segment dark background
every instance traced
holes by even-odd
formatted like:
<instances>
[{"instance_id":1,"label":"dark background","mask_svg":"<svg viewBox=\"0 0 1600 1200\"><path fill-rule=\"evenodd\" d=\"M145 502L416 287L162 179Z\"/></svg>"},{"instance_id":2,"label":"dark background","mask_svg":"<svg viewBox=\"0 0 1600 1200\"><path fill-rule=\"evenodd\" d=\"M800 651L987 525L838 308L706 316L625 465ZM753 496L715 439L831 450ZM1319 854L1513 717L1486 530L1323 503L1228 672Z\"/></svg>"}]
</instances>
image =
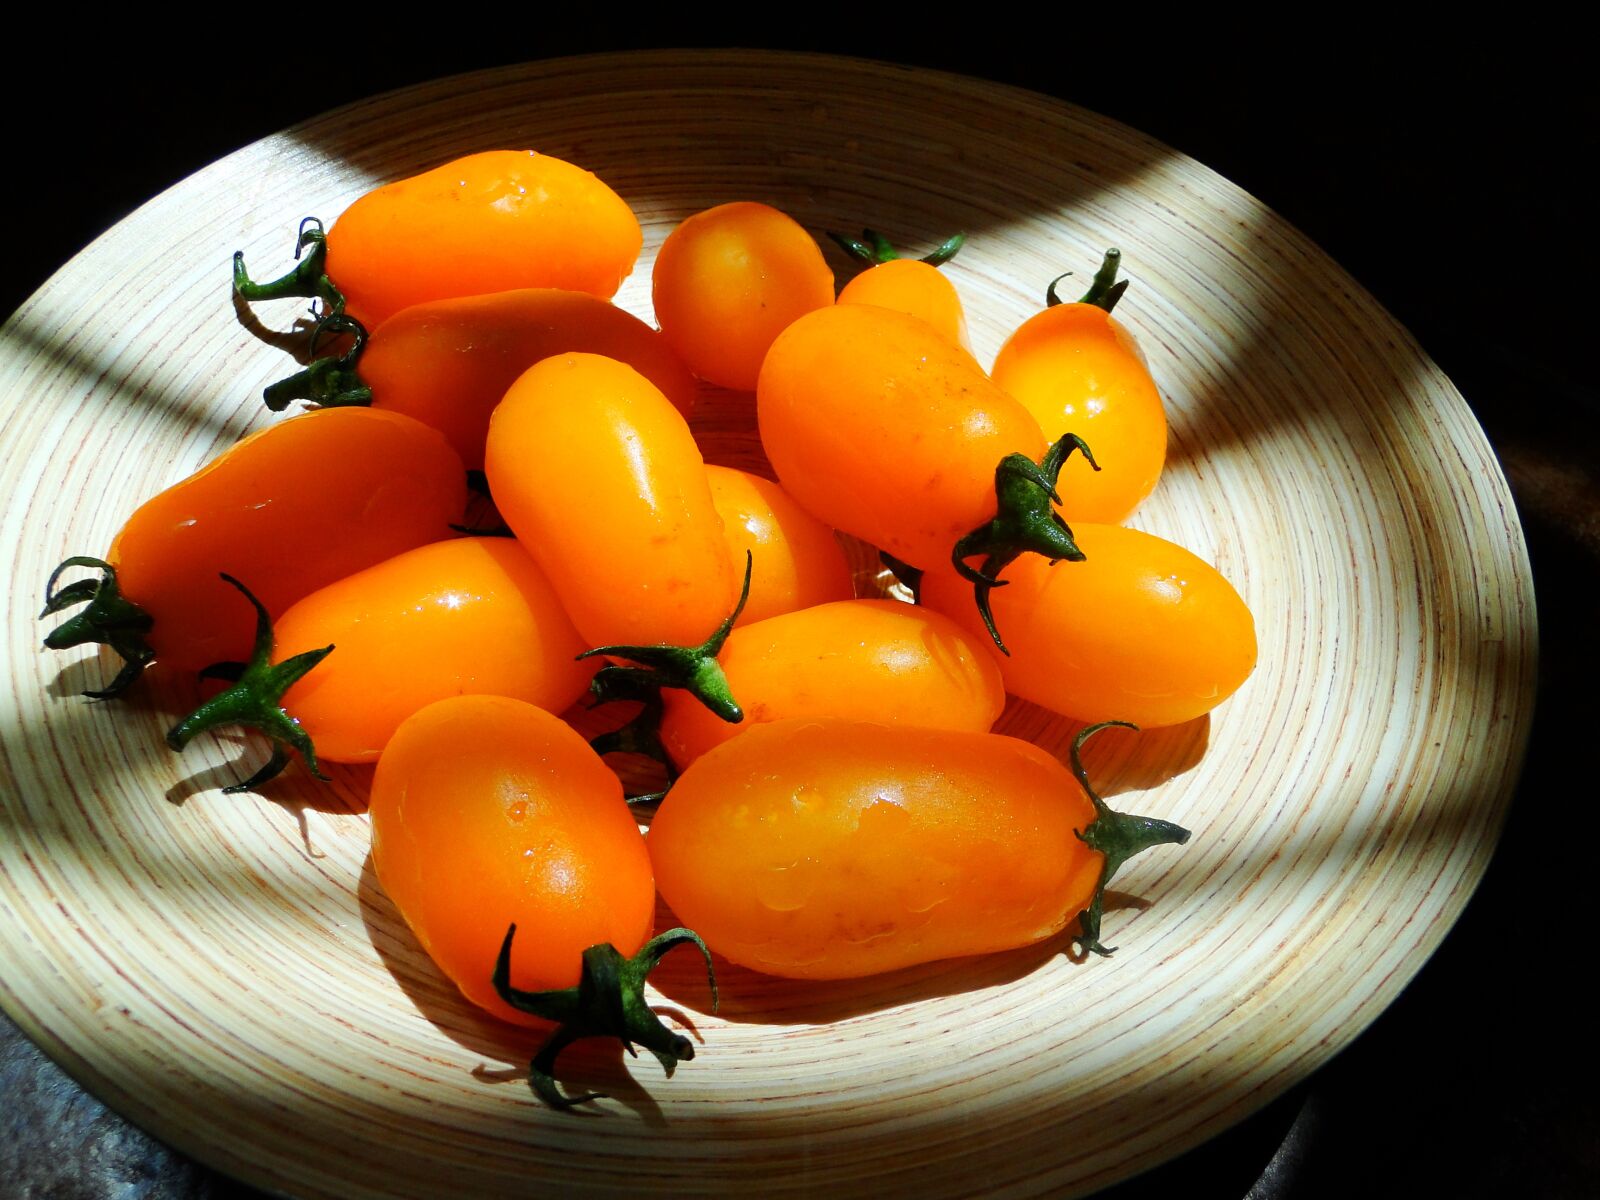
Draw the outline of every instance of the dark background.
<instances>
[{"instance_id":1,"label":"dark background","mask_svg":"<svg viewBox=\"0 0 1600 1200\"><path fill-rule=\"evenodd\" d=\"M1502 458L1523 518L1539 593L1543 660L1540 705L1527 767L1499 854L1460 924L1398 1002L1323 1072L1217 1142L1112 1193L1119 1200L1167 1197L1303 1200L1348 1196L1589 1197L1600 1195L1600 1134L1594 992L1587 976L1594 842L1586 822L1595 798L1585 746L1592 738L1600 516L1593 355L1597 258L1588 175L1600 158L1600 88L1573 32L1505 27L1479 37L1318 28L1290 40L1160 26L1141 14L1114 34L1058 11L1055 29L815 32L785 36L729 25L629 18L538 28L429 36L425 46L384 44L360 24L374 14L300 10L264 17L259 60L217 47L101 43L12 64L0 79L11 168L0 201L6 244L0 275L0 314L9 313L73 253L142 201L226 152L333 106L436 76L535 58L626 48L724 45L827 50L957 71L1044 91L1125 122L1202 161L1257 196L1320 244L1410 329L1466 396ZM84 1102L44 1101L20 1046L0 1066L0 1198L121 1195L106 1182L67 1183L59 1162L94 1150L60 1115L88 1115L85 1131L118 1139ZM137 1197L245 1195L198 1169L141 1152ZM28 1162L42 1120L56 1136L48 1192L3 1169Z\"/></svg>"}]
</instances>

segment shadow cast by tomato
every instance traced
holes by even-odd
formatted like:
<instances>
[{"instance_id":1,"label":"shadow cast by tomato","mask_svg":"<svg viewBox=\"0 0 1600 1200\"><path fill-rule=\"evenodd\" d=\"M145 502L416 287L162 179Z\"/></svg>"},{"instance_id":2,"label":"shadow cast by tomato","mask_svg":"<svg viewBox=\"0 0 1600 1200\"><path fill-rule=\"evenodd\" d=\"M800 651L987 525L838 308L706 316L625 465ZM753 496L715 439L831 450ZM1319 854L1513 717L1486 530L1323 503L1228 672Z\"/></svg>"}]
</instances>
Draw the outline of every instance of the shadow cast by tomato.
<instances>
[{"instance_id":1,"label":"shadow cast by tomato","mask_svg":"<svg viewBox=\"0 0 1600 1200\"><path fill-rule=\"evenodd\" d=\"M1072 942L1078 931L1075 920L1065 930L1032 945L982 955L945 959L853 979L805 980L766 975L730 961L712 950L719 1002L715 1017L732 1023L829 1024L919 1002L1008 986L1034 973L1059 956L1081 965L1094 958L1079 953ZM668 956L650 977L651 985L667 999L699 1013L709 1009L704 962L695 954L679 953ZM1104 897L1104 912L1147 908L1150 900L1109 890ZM667 929L681 924L665 903L658 901L656 928Z\"/></svg>"},{"instance_id":2,"label":"shadow cast by tomato","mask_svg":"<svg viewBox=\"0 0 1600 1200\"><path fill-rule=\"evenodd\" d=\"M275 329L264 323L247 302L235 291L230 291L230 298L235 317L239 325L258 341L285 352L302 366L311 361L310 340L317 321L304 306L305 302L298 302L302 309L287 329ZM329 347L324 346L320 351L327 354Z\"/></svg>"},{"instance_id":3,"label":"shadow cast by tomato","mask_svg":"<svg viewBox=\"0 0 1600 1200\"><path fill-rule=\"evenodd\" d=\"M249 790L298 817L303 826L306 811L333 813L364 813L373 769L371 765L323 764L326 781L310 777L305 766L297 757L286 768L284 773ZM243 784L269 756L263 737L241 730L230 730L213 735L239 752L232 764L211 766L179 780L164 793L169 802L179 806L192 796Z\"/></svg>"},{"instance_id":4,"label":"shadow cast by tomato","mask_svg":"<svg viewBox=\"0 0 1600 1200\"><path fill-rule=\"evenodd\" d=\"M358 889L360 911L368 935L379 958L415 1011L461 1048L503 1067L481 1063L469 1072L489 1086L518 1082L527 1087L529 1063L554 1030L547 1022L523 1027L498 1019L472 1005L434 963L381 888L370 853L364 858ZM599 1091L606 1099L570 1112L602 1116L607 1102L620 1104L653 1127L667 1123L652 1090L670 1084L647 1052L634 1058L643 1068L643 1078L637 1078L625 1059L621 1042L605 1038L587 1038L564 1049L557 1060L557 1083L568 1095ZM688 1013L657 1009L664 1018L702 1049L704 1041ZM698 955L680 955L698 962Z\"/></svg>"},{"instance_id":5,"label":"shadow cast by tomato","mask_svg":"<svg viewBox=\"0 0 1600 1200\"><path fill-rule=\"evenodd\" d=\"M1090 781L1101 798L1151 790L1187 774L1202 762L1210 742L1211 714L1204 714L1177 725L1123 731L1109 730L1090 738L1083 746L1082 757ZM1086 725L1031 702L1008 695L1007 706L995 726L995 732L1033 742L1069 765L1072 742Z\"/></svg>"}]
</instances>

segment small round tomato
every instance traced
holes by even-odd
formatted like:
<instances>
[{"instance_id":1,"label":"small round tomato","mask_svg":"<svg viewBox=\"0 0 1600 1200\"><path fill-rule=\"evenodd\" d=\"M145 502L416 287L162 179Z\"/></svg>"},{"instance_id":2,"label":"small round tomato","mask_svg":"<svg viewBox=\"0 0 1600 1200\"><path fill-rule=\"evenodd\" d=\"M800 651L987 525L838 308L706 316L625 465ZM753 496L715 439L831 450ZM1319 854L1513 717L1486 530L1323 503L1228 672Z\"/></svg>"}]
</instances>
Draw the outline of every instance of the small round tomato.
<instances>
[{"instance_id":1,"label":"small round tomato","mask_svg":"<svg viewBox=\"0 0 1600 1200\"><path fill-rule=\"evenodd\" d=\"M954 284L935 266L922 260L897 258L875 265L855 277L843 288L838 297L838 304L868 304L909 314L925 321L943 336L971 352L964 310Z\"/></svg>"},{"instance_id":2,"label":"small round tomato","mask_svg":"<svg viewBox=\"0 0 1600 1200\"><path fill-rule=\"evenodd\" d=\"M774 343L763 366L756 396L762 444L784 488L816 517L918 568L948 563L956 541L996 515L996 466L1011 453L1042 459L1047 444L1035 418L986 377L969 354L915 317L874 306L854 304L821 309L796 320Z\"/></svg>"},{"instance_id":3,"label":"small round tomato","mask_svg":"<svg viewBox=\"0 0 1600 1200\"><path fill-rule=\"evenodd\" d=\"M1052 564L1027 555L1006 572L1007 584L989 593L993 614L1010 653L1007 657L992 647L1010 692L1085 723L1121 719L1145 727L1177 724L1205 714L1232 694L1254 670L1257 648L1253 616L1235 589L1215 568L1182 547L1134 528L1078 523L1072 529L1086 560ZM922 601L979 634L984 626L973 604L973 586L948 570L930 571L922 580Z\"/></svg>"},{"instance_id":4,"label":"small round tomato","mask_svg":"<svg viewBox=\"0 0 1600 1200\"><path fill-rule=\"evenodd\" d=\"M686 417L693 409L697 390L693 379L657 331L610 302L582 292L538 288L450 299L412 306L397 313L374 331L359 362L360 377L372 390L374 408L404 413L442 431L469 469L481 469L490 416L517 376L544 358L571 351L601 354L629 364L653 383Z\"/></svg>"},{"instance_id":5,"label":"small round tomato","mask_svg":"<svg viewBox=\"0 0 1600 1200\"><path fill-rule=\"evenodd\" d=\"M719 386L745 391L754 390L764 356L776 336L800 315L834 304L834 279L815 241L796 221L772 207L752 201L721 205L689 217L671 232L661 247L653 269L653 304L661 331L693 373Z\"/></svg>"},{"instance_id":6,"label":"small round tomato","mask_svg":"<svg viewBox=\"0 0 1600 1200\"><path fill-rule=\"evenodd\" d=\"M466 493L463 464L438 432L406 416L357 408L313 411L275 424L246 437L209 465L139 506L112 542L98 584L86 580L47 596L46 614L84 600L88 605L45 639L52 649L93 641L112 644L130 663L109 691L131 683L143 661L154 658L170 669L196 671L214 662L245 659L253 641L251 612L218 576L225 572L250 581L268 612L275 615L319 587L412 548L448 536L450 523L461 519ZM147 632L137 645L122 640L130 616L113 611L105 621L96 614L125 600L144 615ZM99 560L73 559L68 564L95 565Z\"/></svg>"},{"instance_id":7,"label":"small round tomato","mask_svg":"<svg viewBox=\"0 0 1600 1200\"><path fill-rule=\"evenodd\" d=\"M858 977L928 961L1014 948L1052 937L1083 913L1083 944L1098 951L1098 898L1108 872L1106 833L1138 825L1113 853L1188 837L1176 827L1113 814L1085 792L1068 768L1031 743L999 735L801 718L753 728L698 759L666 794L647 840L661 896L716 952L754 970L787 977L821 979Z\"/></svg>"},{"instance_id":8,"label":"small round tomato","mask_svg":"<svg viewBox=\"0 0 1600 1200\"><path fill-rule=\"evenodd\" d=\"M832 530L810 515L776 483L741 470L708 464L706 470L713 503L722 522L732 562L741 573L748 555L761 566L759 572L753 572L749 597L735 624L742 626L784 613L853 597L853 575L843 550Z\"/></svg>"},{"instance_id":9,"label":"small round tomato","mask_svg":"<svg viewBox=\"0 0 1600 1200\"><path fill-rule=\"evenodd\" d=\"M980 732L989 730L1004 708L1005 696L1001 676L983 646L956 623L938 613L891 600L840 601L780 615L735 630L718 656L729 685L746 711L743 723L729 724L677 691L663 693L662 744L681 769L715 746L754 726L788 718L822 716Z\"/></svg>"},{"instance_id":10,"label":"small round tomato","mask_svg":"<svg viewBox=\"0 0 1600 1200\"><path fill-rule=\"evenodd\" d=\"M588 644L697 644L710 635L734 607L739 589L699 451L683 417L649 381L627 365L593 354L565 354L546 359L521 375L492 416L484 462L497 509L549 578Z\"/></svg>"},{"instance_id":11,"label":"small round tomato","mask_svg":"<svg viewBox=\"0 0 1600 1200\"><path fill-rule=\"evenodd\" d=\"M503 1019L529 1025L535 1019L503 1002L492 984L497 957L511 923L518 927L510 973L513 986L530 992L576 986L585 949L608 942L626 957L639 949L650 935L656 896L648 853L617 779L579 735L558 718L521 700L476 695L440 701L416 713L398 729L378 763L371 790L372 861L379 882L425 950L470 1001Z\"/></svg>"},{"instance_id":12,"label":"small round tomato","mask_svg":"<svg viewBox=\"0 0 1600 1200\"><path fill-rule=\"evenodd\" d=\"M534 287L555 287L609 298L632 269L642 246L642 230L627 203L592 173L560 159L530 151L499 150L476 153L370 191L354 202L326 233L327 273L346 297L348 311L371 328L410 305L446 298Z\"/></svg>"},{"instance_id":13,"label":"small round tomato","mask_svg":"<svg viewBox=\"0 0 1600 1200\"><path fill-rule=\"evenodd\" d=\"M1058 483L1062 514L1067 520L1116 525L1126 519L1156 486L1164 466L1168 434L1164 407L1141 348L1126 328L1098 303L1080 302L1049 306L1021 325L999 350L990 377L1034 414L1048 440L1070 432L1082 438L1092 450L1098 471L1085 458L1066 462Z\"/></svg>"},{"instance_id":14,"label":"small round tomato","mask_svg":"<svg viewBox=\"0 0 1600 1200\"><path fill-rule=\"evenodd\" d=\"M579 698L594 671L575 657L586 649L550 585L526 551L509 538L462 538L421 547L339 581L298 601L276 623L275 662L331 644L337 649L285 692L280 703L311 737L321 758L344 762L374 762L404 718L435 701L460 694L491 694L515 698L558 713Z\"/></svg>"}]
</instances>

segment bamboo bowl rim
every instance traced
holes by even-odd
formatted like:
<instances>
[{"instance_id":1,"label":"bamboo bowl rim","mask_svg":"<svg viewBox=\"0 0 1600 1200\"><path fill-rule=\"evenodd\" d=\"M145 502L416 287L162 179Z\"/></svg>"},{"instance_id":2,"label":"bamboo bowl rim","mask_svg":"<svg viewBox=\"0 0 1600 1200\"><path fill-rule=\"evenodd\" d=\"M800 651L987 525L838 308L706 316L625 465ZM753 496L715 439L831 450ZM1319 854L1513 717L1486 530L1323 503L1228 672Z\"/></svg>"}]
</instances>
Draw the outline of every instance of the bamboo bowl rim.
<instances>
[{"instance_id":1,"label":"bamboo bowl rim","mask_svg":"<svg viewBox=\"0 0 1600 1200\"><path fill-rule=\"evenodd\" d=\"M1310 1073L1381 1013L1444 937L1483 873L1508 806L1530 725L1537 641L1530 570L1507 485L1466 403L1406 332L1318 248L1231 183L1138 133L1055 99L971 78L826 55L674 50L561 59L444 79L351 105L239 150L157 196L66 264L0 331L3 547L12 565L0 782L0 1004L51 1055L107 1102L182 1150L260 1187L303 1196L581 1194L872 1193L911 1185L930 1196L1083 1194L1150 1167L1226 1128ZM223 741L174 759L161 744L174 688L158 685L117 713L73 698L106 664L39 652L38 589L68 553L100 553L132 507L270 418L255 398L287 360L241 325L227 302L228 253L278 263L300 216L335 213L374 182L494 145L532 145L595 170L633 204L646 228L646 254L617 302L648 316L648 261L668 229L688 211L730 198L766 199L817 231L870 225L932 244L962 226L971 238L951 270L984 363L1060 268L1089 273L1105 245L1120 244L1134 288L1117 313L1143 342L1173 412L1171 467L1135 523L1215 561L1256 611L1263 652L1255 678L1208 721L1150 735L1099 764L1107 788L1196 831L1189 849L1129 869L1107 923L1116 958L1074 964L1054 945L820 989L735 975L712 1016L690 963L664 973L655 996L703 1037L703 1054L670 1080L612 1054L568 1052L577 1078L617 1097L598 1117L542 1111L518 1081L532 1044L468 1010L424 959L369 877L359 769L323 790L296 776L262 796L220 797L243 746ZM760 458L738 397L710 396L699 426L714 462ZM1059 746L1064 722L1014 703L1001 727ZM263 318L281 329L295 316L290 304Z\"/></svg>"}]
</instances>

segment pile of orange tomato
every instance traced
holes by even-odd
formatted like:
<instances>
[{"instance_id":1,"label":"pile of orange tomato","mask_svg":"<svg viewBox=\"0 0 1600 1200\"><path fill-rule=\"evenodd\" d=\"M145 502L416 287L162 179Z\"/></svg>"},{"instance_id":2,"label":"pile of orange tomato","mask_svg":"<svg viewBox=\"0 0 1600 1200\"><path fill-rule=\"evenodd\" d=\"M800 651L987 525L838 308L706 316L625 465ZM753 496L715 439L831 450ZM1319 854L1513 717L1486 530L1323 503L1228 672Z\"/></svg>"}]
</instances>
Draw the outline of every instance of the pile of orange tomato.
<instances>
[{"instance_id":1,"label":"pile of orange tomato","mask_svg":"<svg viewBox=\"0 0 1600 1200\"><path fill-rule=\"evenodd\" d=\"M972 357L959 296L941 267L960 240L924 260L902 258L878 235L836 239L868 264L840 292L817 241L790 217L761 203L732 202L687 218L664 242L652 267L655 328L609 303L641 252L641 228L624 200L588 171L543 154L479 153L368 193L329 227L302 225L299 267L266 284L234 265L243 298L315 297L323 358L268 392L274 408L303 397L315 406L266 428L137 510L104 558L70 558L46 589L52 647L101 642L122 657L112 695L152 663L224 682L167 736L175 750L217 725L242 724L269 736L273 759L241 787L259 786L298 754L314 774L324 761L377 762L369 806L377 877L424 947L470 1000L508 1020L559 1025L533 1069L535 1090L566 1105L550 1071L572 1038L603 1033L651 1048L668 1068L693 1050L644 1007L643 977L666 950L687 943L762 973L840 979L1037 942L1078 923L1077 944L1099 952L1100 888L1129 853L1188 836L1168 823L1111 812L1077 762L990 731L1010 692L1085 724L1175 725L1206 713L1244 682L1256 660L1252 617L1226 579L1182 547L1120 524L1158 483L1167 444L1162 401L1133 337L1109 312L1121 293L1113 251L1082 302L1052 302L1010 336L988 373ZM773 478L703 462L693 427L699 381L747 394ZM657 756L669 782L646 836L605 756L621 750ZM908 587L861 598L836 531L877 549ZM630 718L591 743L560 717L588 692ZM505 527L465 531L469 476ZM658 892L685 927L651 937Z\"/></svg>"}]
</instances>

